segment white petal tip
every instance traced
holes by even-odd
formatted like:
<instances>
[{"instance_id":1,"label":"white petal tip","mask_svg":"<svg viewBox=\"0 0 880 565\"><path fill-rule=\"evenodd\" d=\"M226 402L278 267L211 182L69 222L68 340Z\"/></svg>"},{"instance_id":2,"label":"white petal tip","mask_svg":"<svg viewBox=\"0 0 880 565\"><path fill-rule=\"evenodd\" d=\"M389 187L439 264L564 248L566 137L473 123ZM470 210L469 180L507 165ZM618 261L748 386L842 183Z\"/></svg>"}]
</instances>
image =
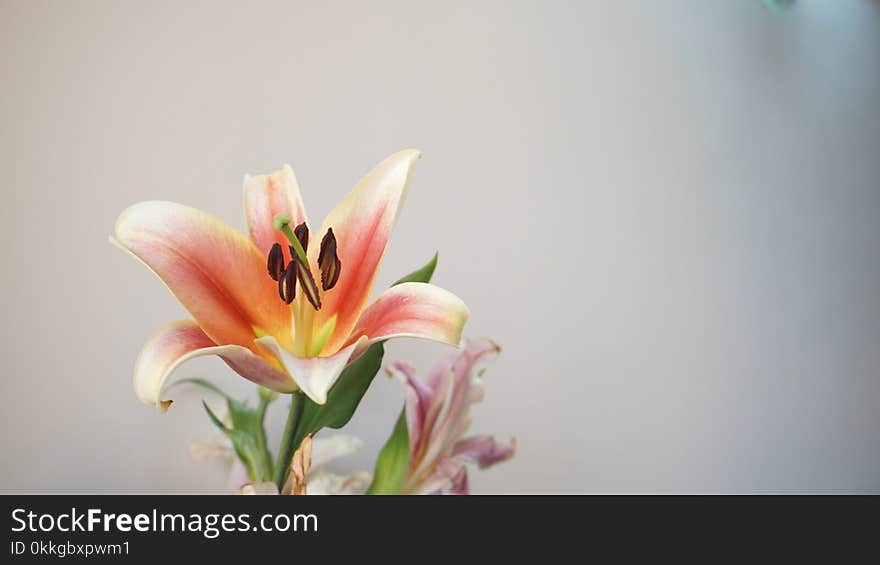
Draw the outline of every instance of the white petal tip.
<instances>
[{"instance_id":1,"label":"white petal tip","mask_svg":"<svg viewBox=\"0 0 880 565\"><path fill-rule=\"evenodd\" d=\"M400 155L407 157L411 161L415 161L420 159L423 153L417 149L411 148L400 151Z\"/></svg>"}]
</instances>

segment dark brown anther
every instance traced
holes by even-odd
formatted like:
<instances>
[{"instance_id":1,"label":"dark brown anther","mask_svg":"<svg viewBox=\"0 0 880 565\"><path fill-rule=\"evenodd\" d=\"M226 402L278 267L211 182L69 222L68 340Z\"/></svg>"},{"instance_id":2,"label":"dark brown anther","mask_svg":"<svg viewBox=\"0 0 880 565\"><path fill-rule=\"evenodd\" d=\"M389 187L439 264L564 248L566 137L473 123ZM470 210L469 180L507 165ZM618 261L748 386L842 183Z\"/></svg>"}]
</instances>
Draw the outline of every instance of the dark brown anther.
<instances>
[{"instance_id":1,"label":"dark brown anther","mask_svg":"<svg viewBox=\"0 0 880 565\"><path fill-rule=\"evenodd\" d=\"M280 297L286 304L290 304L295 297L297 274L297 265L296 261L291 261L283 273L278 279L278 288Z\"/></svg>"},{"instance_id":2,"label":"dark brown anther","mask_svg":"<svg viewBox=\"0 0 880 565\"><path fill-rule=\"evenodd\" d=\"M333 288L337 283L341 270L341 262L338 257L337 252L337 243L332 228L329 228L322 240L318 260L318 265L321 271L321 277L322 289L326 291Z\"/></svg>"},{"instance_id":3,"label":"dark brown anther","mask_svg":"<svg viewBox=\"0 0 880 565\"><path fill-rule=\"evenodd\" d=\"M303 265L296 255L291 263L296 265L296 272L304 294L315 310L319 310L321 307L320 295L314 279L309 269Z\"/></svg>"},{"instance_id":4,"label":"dark brown anther","mask_svg":"<svg viewBox=\"0 0 880 565\"><path fill-rule=\"evenodd\" d=\"M294 230L294 234L299 241L304 251L308 251L309 235L309 230L305 222L303 222L297 226ZM295 253L292 251L291 256Z\"/></svg>"},{"instance_id":5,"label":"dark brown anther","mask_svg":"<svg viewBox=\"0 0 880 565\"><path fill-rule=\"evenodd\" d=\"M281 245L277 243L274 243L268 255L268 259L267 266L269 275L273 280L278 281L285 269L283 253Z\"/></svg>"}]
</instances>

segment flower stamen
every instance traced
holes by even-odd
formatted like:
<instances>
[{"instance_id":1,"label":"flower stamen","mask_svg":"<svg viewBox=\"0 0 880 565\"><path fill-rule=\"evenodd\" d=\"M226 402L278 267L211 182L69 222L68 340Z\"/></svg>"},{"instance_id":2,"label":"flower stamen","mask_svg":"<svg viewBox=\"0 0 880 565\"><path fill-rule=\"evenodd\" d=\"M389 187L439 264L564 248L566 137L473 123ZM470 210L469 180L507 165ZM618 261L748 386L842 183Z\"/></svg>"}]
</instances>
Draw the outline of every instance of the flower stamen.
<instances>
[{"instance_id":1,"label":"flower stamen","mask_svg":"<svg viewBox=\"0 0 880 565\"><path fill-rule=\"evenodd\" d=\"M302 264L296 256L292 262L296 265L296 273L304 294L315 310L319 310L321 307L320 295L314 279L309 269Z\"/></svg>"},{"instance_id":2,"label":"flower stamen","mask_svg":"<svg viewBox=\"0 0 880 565\"><path fill-rule=\"evenodd\" d=\"M322 289L326 291L332 289L337 283L341 270L341 262L338 257L337 252L337 242L334 234L332 228L328 228L327 232L322 239L318 260L318 265L321 271L321 277Z\"/></svg>"},{"instance_id":3,"label":"flower stamen","mask_svg":"<svg viewBox=\"0 0 880 565\"><path fill-rule=\"evenodd\" d=\"M290 243L289 247L291 256L291 261L279 282L279 293L284 301L289 304L294 298L296 280L299 280L306 298L315 310L319 310L321 306L320 293L309 266L309 262L306 253L309 241L309 231L305 222L301 223L293 231L290 227L291 218L283 213L275 216L273 226L284 234ZM333 254L335 257L335 240L334 238Z\"/></svg>"},{"instance_id":4,"label":"flower stamen","mask_svg":"<svg viewBox=\"0 0 880 565\"><path fill-rule=\"evenodd\" d=\"M285 270L285 265L283 253L281 246L277 243L274 243L268 255L267 266L269 276L276 281L282 276Z\"/></svg>"},{"instance_id":5,"label":"flower stamen","mask_svg":"<svg viewBox=\"0 0 880 565\"><path fill-rule=\"evenodd\" d=\"M283 273L278 279L278 288L281 299L287 304L291 304L295 297L296 284L297 278L297 266L296 261L291 261Z\"/></svg>"},{"instance_id":6,"label":"flower stamen","mask_svg":"<svg viewBox=\"0 0 880 565\"><path fill-rule=\"evenodd\" d=\"M304 252L308 252L309 234L309 230L305 222L303 222L297 226L294 230L294 234L297 239L302 247ZM293 256L293 250L290 255Z\"/></svg>"}]
</instances>

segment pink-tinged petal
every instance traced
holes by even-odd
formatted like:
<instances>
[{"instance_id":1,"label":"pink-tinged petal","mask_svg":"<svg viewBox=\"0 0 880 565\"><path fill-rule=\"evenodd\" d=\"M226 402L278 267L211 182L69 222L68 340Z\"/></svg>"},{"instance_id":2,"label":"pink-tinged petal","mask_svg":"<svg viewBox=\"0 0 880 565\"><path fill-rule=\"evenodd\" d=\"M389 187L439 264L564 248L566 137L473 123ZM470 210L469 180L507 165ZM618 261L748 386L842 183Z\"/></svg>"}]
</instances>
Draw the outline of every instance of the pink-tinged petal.
<instances>
[{"instance_id":1,"label":"pink-tinged petal","mask_svg":"<svg viewBox=\"0 0 880 565\"><path fill-rule=\"evenodd\" d=\"M365 338L342 349L333 355L326 357L313 357L303 358L295 355L279 345L275 338L271 336L264 336L255 341L274 353L299 387L311 400L320 405L325 404L327 394L359 346L364 347Z\"/></svg>"},{"instance_id":2,"label":"pink-tinged petal","mask_svg":"<svg viewBox=\"0 0 880 565\"><path fill-rule=\"evenodd\" d=\"M365 335L371 342L397 337L413 337L427 339L457 346L461 343L462 330L469 316L469 310L459 298L450 292L431 284L412 282L396 285L387 290L372 304L364 311L351 335L350 341Z\"/></svg>"},{"instance_id":3,"label":"pink-tinged petal","mask_svg":"<svg viewBox=\"0 0 880 565\"><path fill-rule=\"evenodd\" d=\"M432 378L439 379L430 403L426 410L424 433L430 435L426 448L421 454L425 461L433 461L451 453L454 446L470 426L470 408L473 403L482 399L482 385L476 378L483 365L499 351L497 344L487 339L471 340L450 365L447 358L433 370Z\"/></svg>"},{"instance_id":4,"label":"pink-tinged petal","mask_svg":"<svg viewBox=\"0 0 880 565\"><path fill-rule=\"evenodd\" d=\"M462 353L462 349L455 349L448 352L438 360L432 368L426 381L426 387L435 394L445 394L444 390L448 387L447 379L450 375L451 369Z\"/></svg>"},{"instance_id":5,"label":"pink-tinged petal","mask_svg":"<svg viewBox=\"0 0 880 565\"><path fill-rule=\"evenodd\" d=\"M117 220L112 241L138 258L156 273L197 321L206 334L218 345L240 345L262 354L253 344L254 334L260 332L279 336L283 341L290 338L290 309L277 297L277 285L267 274L265 257L250 240L210 214L177 203L151 201L134 205L123 211Z\"/></svg>"},{"instance_id":6,"label":"pink-tinged petal","mask_svg":"<svg viewBox=\"0 0 880 565\"><path fill-rule=\"evenodd\" d=\"M469 495L469 488L467 468L466 466L462 466L450 479L450 486L449 493L456 495Z\"/></svg>"},{"instance_id":7,"label":"pink-tinged petal","mask_svg":"<svg viewBox=\"0 0 880 565\"><path fill-rule=\"evenodd\" d=\"M395 362L389 372L404 387L405 403L410 449L411 454L417 453L422 437L422 428L425 416L425 409L431 397L431 391L424 386L415 376L415 369L407 363L401 362Z\"/></svg>"},{"instance_id":8,"label":"pink-tinged petal","mask_svg":"<svg viewBox=\"0 0 880 565\"><path fill-rule=\"evenodd\" d=\"M485 369L485 365L489 364L500 351L498 344L487 338L469 339L462 350L452 351L435 364L427 380L427 386L435 391L445 376L456 363L464 363L468 371L476 372L479 377Z\"/></svg>"},{"instance_id":9,"label":"pink-tinged petal","mask_svg":"<svg viewBox=\"0 0 880 565\"><path fill-rule=\"evenodd\" d=\"M316 316L318 327L337 314L336 328L325 348L326 352L332 353L344 345L370 295L377 271L384 255L391 231L408 187L412 167L420 154L415 150L405 150L394 154L384 160L357 183L353 189L327 217L316 237L323 236L329 228L333 229L337 243L337 253L341 263L341 274L334 288L322 295L323 306ZM309 246L310 265L317 266L318 246Z\"/></svg>"},{"instance_id":10,"label":"pink-tinged petal","mask_svg":"<svg viewBox=\"0 0 880 565\"><path fill-rule=\"evenodd\" d=\"M164 411L171 404L171 400L161 399L163 386L172 372L185 361L205 355L218 355L235 371L254 382L280 392L290 392L296 389L296 384L285 374L272 366L246 348L234 345L217 346L193 320L181 320L162 328L147 341L136 360L134 374L134 386L137 396L144 402L157 407Z\"/></svg>"},{"instance_id":11,"label":"pink-tinged petal","mask_svg":"<svg viewBox=\"0 0 880 565\"><path fill-rule=\"evenodd\" d=\"M426 448L422 455L425 461L433 461L450 454L455 444L471 425L470 405L467 401L470 396L470 378L460 378L455 369L449 372L448 388L444 387L445 392L440 401L436 401L429 407L428 414L431 419L426 425L426 429L431 434L426 441Z\"/></svg>"},{"instance_id":12,"label":"pink-tinged petal","mask_svg":"<svg viewBox=\"0 0 880 565\"><path fill-rule=\"evenodd\" d=\"M499 346L489 339L468 340L463 349L446 356L437 363L430 374L428 382L432 392L431 401L426 410L425 426L433 432L444 425L437 421L442 409L444 421L454 419L461 409L482 398L480 394L474 392L475 388L482 389L474 380L474 374L479 364L484 363L500 351Z\"/></svg>"},{"instance_id":13,"label":"pink-tinged petal","mask_svg":"<svg viewBox=\"0 0 880 565\"><path fill-rule=\"evenodd\" d=\"M514 455L516 443L514 439L508 444L502 444L489 435L466 437L455 444L452 454L453 456L478 465L481 470L509 459Z\"/></svg>"},{"instance_id":14,"label":"pink-tinged petal","mask_svg":"<svg viewBox=\"0 0 880 565\"><path fill-rule=\"evenodd\" d=\"M467 469L463 461L447 457L438 461L429 476L424 481L406 482L404 488L404 494L413 494L432 495L449 493L454 494L468 494Z\"/></svg>"},{"instance_id":15,"label":"pink-tinged petal","mask_svg":"<svg viewBox=\"0 0 880 565\"><path fill-rule=\"evenodd\" d=\"M413 389L418 403L422 409L430 399L431 391L423 384L418 380L415 374L415 368L410 364L403 362L397 362L393 364L393 369L398 372L398 377L404 384ZM423 418L423 409L420 414Z\"/></svg>"},{"instance_id":16,"label":"pink-tinged petal","mask_svg":"<svg viewBox=\"0 0 880 565\"><path fill-rule=\"evenodd\" d=\"M492 340L482 339L468 342L463 349L443 358L432 371L427 386L417 384L411 370L404 364L395 367L407 391L408 426L412 428L409 417L410 404L418 404L419 442L411 445L411 457L405 488L408 493L424 493L445 492L468 494L466 463L473 462L485 467L513 456L514 444L507 446L498 443L488 435L462 439L470 425L471 405L482 399L482 384L479 378L483 371L483 364L501 349Z\"/></svg>"},{"instance_id":17,"label":"pink-tinged petal","mask_svg":"<svg viewBox=\"0 0 880 565\"><path fill-rule=\"evenodd\" d=\"M243 192L245 217L251 239L262 254L267 254L275 242L279 243L283 250L286 264L291 259L288 248L288 242L282 233L273 228L274 215L285 214L291 217L294 227L307 220L298 184L290 165L285 164L283 168L271 174L245 177Z\"/></svg>"},{"instance_id":18,"label":"pink-tinged petal","mask_svg":"<svg viewBox=\"0 0 880 565\"><path fill-rule=\"evenodd\" d=\"M445 453L470 427L470 411L471 405L482 400L484 394L482 384L478 378L500 350L497 344L488 339L470 340L451 365L438 365L434 370L433 379L444 373L449 376L435 393L436 401L444 403L442 416L431 422L433 435L438 439L432 439L433 446L441 446Z\"/></svg>"}]
</instances>

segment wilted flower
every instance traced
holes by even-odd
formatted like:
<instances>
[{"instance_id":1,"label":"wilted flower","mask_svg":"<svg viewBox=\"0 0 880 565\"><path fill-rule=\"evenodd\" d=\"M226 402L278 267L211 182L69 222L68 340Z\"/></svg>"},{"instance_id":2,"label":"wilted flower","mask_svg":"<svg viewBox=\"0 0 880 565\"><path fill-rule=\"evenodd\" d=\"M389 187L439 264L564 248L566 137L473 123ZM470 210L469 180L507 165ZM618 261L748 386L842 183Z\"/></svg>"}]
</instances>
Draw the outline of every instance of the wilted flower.
<instances>
[{"instance_id":1,"label":"wilted flower","mask_svg":"<svg viewBox=\"0 0 880 565\"><path fill-rule=\"evenodd\" d=\"M410 450L410 459L406 477L401 492L407 494L468 494L467 464L472 463L483 469L512 457L515 449L515 440L503 445L487 434L464 437L471 423L470 410L472 404L483 399L483 388L479 378L483 372L476 367L500 350L491 340L473 340L461 351L452 352L437 364L424 384L419 381L412 366L406 363L395 363L391 372L405 388L406 404L405 408Z\"/></svg>"}]
</instances>

